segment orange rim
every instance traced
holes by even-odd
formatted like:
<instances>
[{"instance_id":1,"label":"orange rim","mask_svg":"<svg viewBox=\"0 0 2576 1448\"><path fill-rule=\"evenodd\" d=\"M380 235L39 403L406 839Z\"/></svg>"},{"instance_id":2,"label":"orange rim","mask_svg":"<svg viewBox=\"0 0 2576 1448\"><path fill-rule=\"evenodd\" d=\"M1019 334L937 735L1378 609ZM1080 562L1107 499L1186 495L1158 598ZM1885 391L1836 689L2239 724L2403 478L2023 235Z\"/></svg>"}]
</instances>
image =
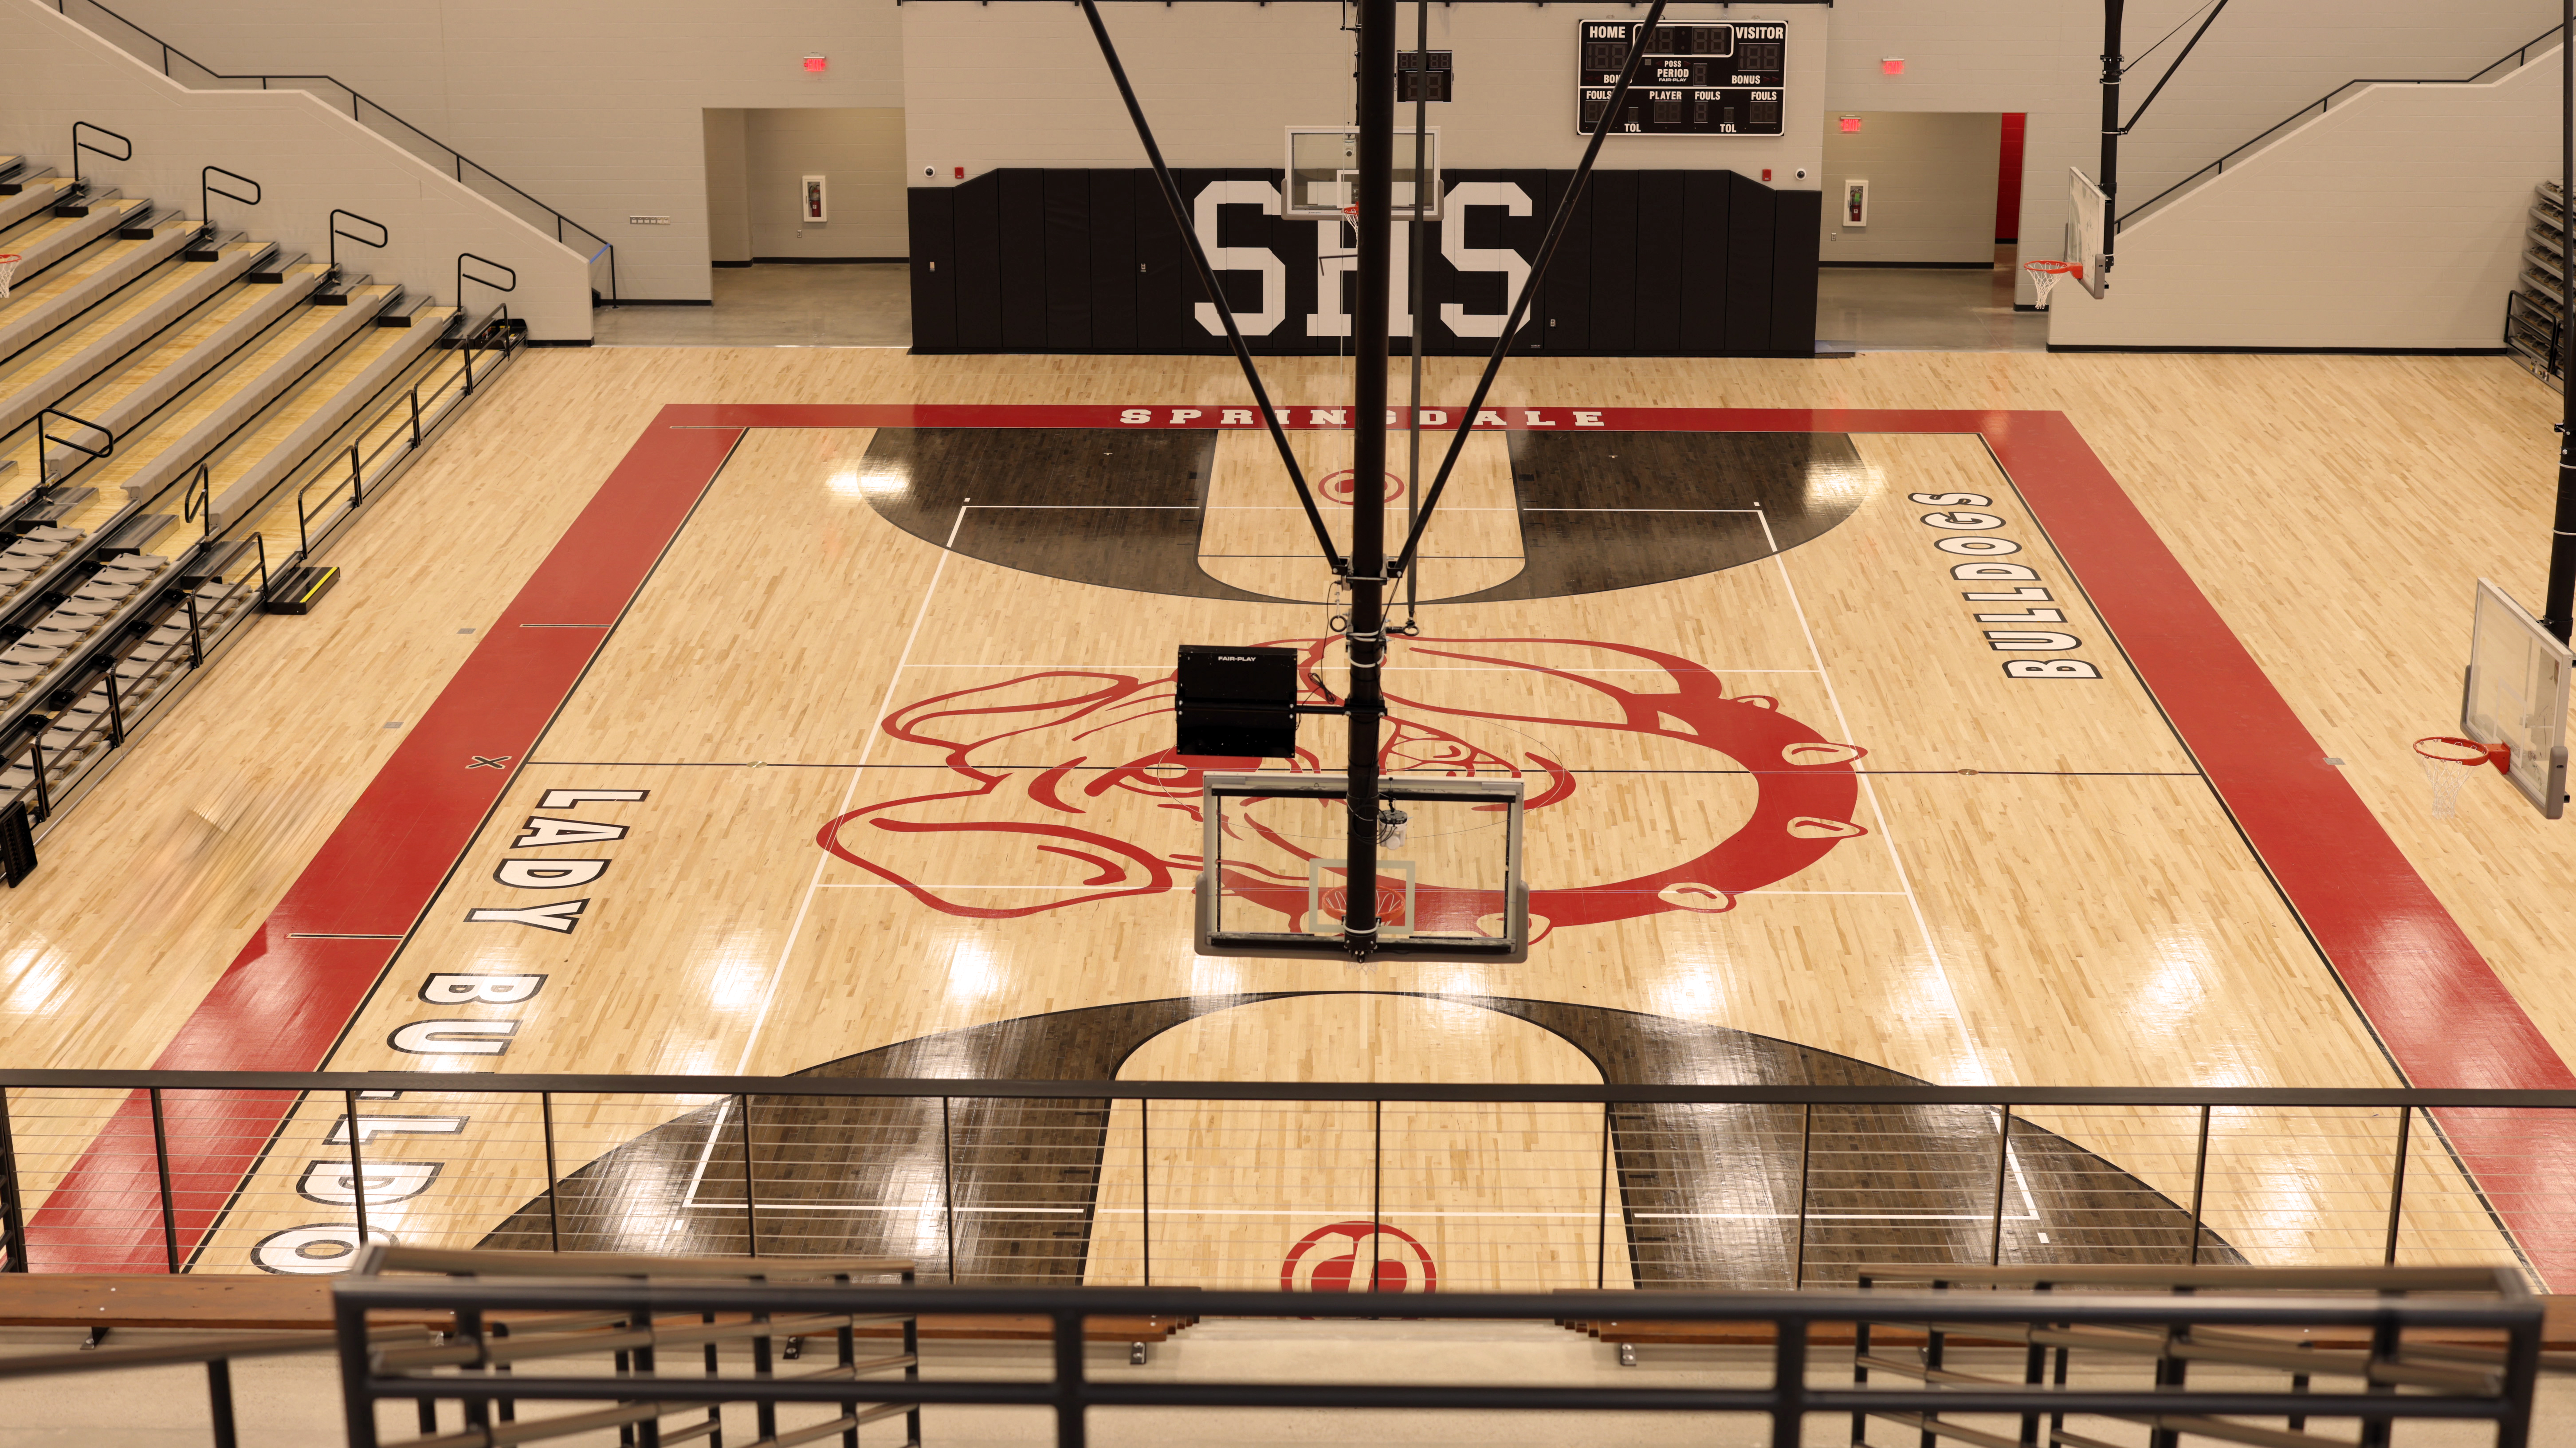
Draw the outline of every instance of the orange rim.
<instances>
[{"instance_id":1,"label":"orange rim","mask_svg":"<svg viewBox=\"0 0 2576 1448\"><path fill-rule=\"evenodd\" d=\"M2414 750L2419 756L2433 761L2468 766L2495 764L2501 769L2509 755L2509 747L2501 744L2489 745L2476 740L2452 736L2429 736L2414 741Z\"/></svg>"}]
</instances>

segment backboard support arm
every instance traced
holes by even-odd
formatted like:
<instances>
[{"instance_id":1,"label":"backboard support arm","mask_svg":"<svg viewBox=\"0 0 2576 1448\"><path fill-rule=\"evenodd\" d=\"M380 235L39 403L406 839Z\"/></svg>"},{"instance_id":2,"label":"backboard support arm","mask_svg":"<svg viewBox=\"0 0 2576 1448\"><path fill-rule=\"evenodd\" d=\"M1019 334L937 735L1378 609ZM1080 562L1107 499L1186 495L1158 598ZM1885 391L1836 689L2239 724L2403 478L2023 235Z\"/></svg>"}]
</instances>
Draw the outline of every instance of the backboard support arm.
<instances>
[{"instance_id":1,"label":"backboard support arm","mask_svg":"<svg viewBox=\"0 0 2576 1448\"><path fill-rule=\"evenodd\" d=\"M2562 418L2556 429L2560 437L2557 490L2548 571L2540 621L2545 630L2566 643L2576 622L2576 325L2571 325L2568 302L2569 285L2562 275L2559 335ZM2569 256L2576 245L2576 0L2565 0L2562 17L2562 107L2561 258Z\"/></svg>"},{"instance_id":2,"label":"backboard support arm","mask_svg":"<svg viewBox=\"0 0 2576 1448\"><path fill-rule=\"evenodd\" d=\"M1221 321L1232 352L1243 373L1325 560L1337 575L1349 573L1349 563L1335 546L1289 443L1228 302L1206 256L1189 209L1180 194L1094 0L1078 0L1149 161L1153 174L1202 286Z\"/></svg>"},{"instance_id":3,"label":"backboard support arm","mask_svg":"<svg viewBox=\"0 0 2576 1448\"><path fill-rule=\"evenodd\" d=\"M2122 44L2124 0L2104 0L2104 38L2101 59L2102 109L2098 184L2105 197L2098 285L2106 288L2116 249L2118 145L2121 137L2120 94L2123 67Z\"/></svg>"}]
</instances>

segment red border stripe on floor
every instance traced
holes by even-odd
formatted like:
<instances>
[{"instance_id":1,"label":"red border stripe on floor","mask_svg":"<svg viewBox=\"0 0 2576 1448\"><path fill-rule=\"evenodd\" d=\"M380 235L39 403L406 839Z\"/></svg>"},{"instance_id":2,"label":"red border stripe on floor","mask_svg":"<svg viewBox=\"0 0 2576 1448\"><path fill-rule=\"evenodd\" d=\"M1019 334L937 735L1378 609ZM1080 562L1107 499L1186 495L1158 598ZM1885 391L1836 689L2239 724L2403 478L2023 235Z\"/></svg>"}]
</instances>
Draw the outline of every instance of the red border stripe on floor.
<instances>
[{"instance_id":1,"label":"red border stripe on floor","mask_svg":"<svg viewBox=\"0 0 2576 1448\"><path fill-rule=\"evenodd\" d=\"M380 771L158 1060L156 1070L309 1071L322 1065L392 957L399 940L313 937L400 936L409 931L580 677L741 436L740 431L666 426L658 420L607 479ZM27 1227L37 1271L165 1271L148 1098L125 1102ZM184 1261L254 1166L295 1099L286 1093L186 1093L167 1100L174 1208ZM502 768L472 766L477 757L506 761Z\"/></svg>"},{"instance_id":2,"label":"red border stripe on floor","mask_svg":"<svg viewBox=\"0 0 2576 1448\"><path fill-rule=\"evenodd\" d=\"M1486 428L1982 434L2409 1082L2424 1087L2571 1088L2572 1074L2072 425L2058 412L1514 407L1494 410ZM419 917L515 770L466 769L470 755L522 755L563 702L603 636L584 630L519 630L518 623L608 622L629 601L744 428L1254 426L1217 405L672 405L662 412L369 789L159 1062L165 1069L318 1069L394 951L394 940L302 940L314 934L402 934ZM2559 1114L2443 1111L2437 1113L2459 1157L2545 1277L2576 1282L2576 1124ZM162 1270L148 1113L139 1099L128 1103L31 1226L40 1265L53 1256L64 1270ZM176 1191L183 1240L193 1243L211 1225L292 1102L244 1092L224 1102L173 1108L174 1165L203 1186ZM1297 405L1287 420L1299 428L1340 426L1334 408Z\"/></svg>"}]
</instances>

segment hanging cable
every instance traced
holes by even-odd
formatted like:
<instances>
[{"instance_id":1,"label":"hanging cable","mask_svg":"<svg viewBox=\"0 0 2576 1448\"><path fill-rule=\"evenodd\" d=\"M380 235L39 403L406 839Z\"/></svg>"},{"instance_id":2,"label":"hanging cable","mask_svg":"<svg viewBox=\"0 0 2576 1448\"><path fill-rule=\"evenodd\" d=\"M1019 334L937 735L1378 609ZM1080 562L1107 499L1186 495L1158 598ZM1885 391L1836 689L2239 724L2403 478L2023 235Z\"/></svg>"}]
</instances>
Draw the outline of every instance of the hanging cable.
<instances>
[{"instance_id":1,"label":"hanging cable","mask_svg":"<svg viewBox=\"0 0 2576 1448\"><path fill-rule=\"evenodd\" d=\"M1470 433L1476 413L1482 409L1508 350L1525 318L1531 300L1566 231L1610 128L1640 69L1652 35L1666 9L1668 0L1658 0L1634 33L1631 51L1618 81L1595 126L1582 159L1544 234L1540 249L1512 307L1430 490L1422 497L1419 513L1387 577L1401 578L1411 564Z\"/></svg>"},{"instance_id":2,"label":"hanging cable","mask_svg":"<svg viewBox=\"0 0 2576 1448\"><path fill-rule=\"evenodd\" d=\"M1078 0L1133 123L1175 225L1182 237L1199 279L1223 325L1228 342L1242 370L1322 552L1336 576L1347 576L1349 563L1333 543L1327 527L1298 464L1229 305L1208 260L1189 211L1168 168L1094 0Z\"/></svg>"}]
</instances>

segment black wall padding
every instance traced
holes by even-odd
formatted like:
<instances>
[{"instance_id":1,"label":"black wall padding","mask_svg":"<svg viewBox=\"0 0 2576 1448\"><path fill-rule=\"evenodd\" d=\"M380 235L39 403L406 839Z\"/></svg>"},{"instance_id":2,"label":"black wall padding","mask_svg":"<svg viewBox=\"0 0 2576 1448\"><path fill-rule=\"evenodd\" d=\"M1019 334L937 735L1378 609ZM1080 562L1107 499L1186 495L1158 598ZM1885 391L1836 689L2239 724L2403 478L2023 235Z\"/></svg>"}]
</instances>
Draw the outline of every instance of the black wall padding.
<instances>
[{"instance_id":1,"label":"black wall padding","mask_svg":"<svg viewBox=\"0 0 2576 1448\"><path fill-rule=\"evenodd\" d=\"M1150 171L1003 169L954 186L909 192L914 352L1222 354L1226 342L1196 319L1203 295L1181 237ZM1812 356L1821 193L1777 190L1729 171L1596 171L1534 305L1519 351L1566 356ZM1319 278L1319 254L1350 250L1349 236L1330 223L1278 218L1254 203L1228 201L1217 207L1217 245L1269 249L1285 274L1225 268L1218 279L1254 353L1273 355L1346 355L1349 338L1308 334L1310 317L1346 312L1346 272ZM1458 245L1475 250L1507 248L1530 260L1572 171L1450 171L1449 183L1502 182L1520 186L1531 214L1514 217L1502 206L1457 206L1429 234L1418 325L1428 355L1484 355L1491 337L1455 333L1440 318L1444 303L1484 317L1504 309L1504 273L1453 268L1441 250L1439 227L1460 228ZM1277 187L1279 171L1193 169L1174 173L1188 204L1220 180ZM1255 315L1275 306L1283 315L1264 330Z\"/></svg>"},{"instance_id":2,"label":"black wall padding","mask_svg":"<svg viewBox=\"0 0 2576 1448\"><path fill-rule=\"evenodd\" d=\"M954 244L955 192L939 188L921 188L908 190L912 320L911 333L916 350L943 353L958 351L956 270Z\"/></svg>"}]
</instances>

